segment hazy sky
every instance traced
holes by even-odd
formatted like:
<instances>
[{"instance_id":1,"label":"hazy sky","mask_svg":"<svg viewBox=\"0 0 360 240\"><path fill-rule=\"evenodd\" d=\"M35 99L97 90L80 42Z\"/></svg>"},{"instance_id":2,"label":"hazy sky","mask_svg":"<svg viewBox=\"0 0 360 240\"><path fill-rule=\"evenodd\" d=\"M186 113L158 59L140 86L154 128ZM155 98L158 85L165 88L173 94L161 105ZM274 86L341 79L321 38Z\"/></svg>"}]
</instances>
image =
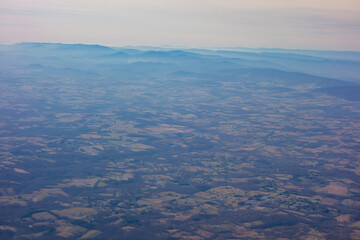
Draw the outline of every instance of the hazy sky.
<instances>
[{"instance_id":1,"label":"hazy sky","mask_svg":"<svg viewBox=\"0 0 360 240\"><path fill-rule=\"evenodd\" d=\"M20 0L0 0L0 42L53 42L76 43L93 43L113 46L134 45L164 45L198 47L226 47L230 46L294 48L311 49L360 50L360 0L150 0Z\"/></svg>"}]
</instances>

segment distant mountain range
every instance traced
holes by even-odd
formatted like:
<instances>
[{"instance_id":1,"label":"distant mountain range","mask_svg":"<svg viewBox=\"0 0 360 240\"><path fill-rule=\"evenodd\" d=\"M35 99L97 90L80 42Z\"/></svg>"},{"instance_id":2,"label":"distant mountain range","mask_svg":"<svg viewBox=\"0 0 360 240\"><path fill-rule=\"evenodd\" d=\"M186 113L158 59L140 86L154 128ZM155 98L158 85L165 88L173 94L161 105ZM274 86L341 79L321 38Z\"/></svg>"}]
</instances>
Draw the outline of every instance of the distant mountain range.
<instances>
[{"instance_id":1,"label":"distant mountain range","mask_svg":"<svg viewBox=\"0 0 360 240\"><path fill-rule=\"evenodd\" d=\"M161 76L169 78L174 77L194 77L199 80L211 82L213 79L226 81L231 78L248 75L271 82L272 87L281 87L302 84L314 84L320 88L324 88L320 91L339 97L343 96L350 100L358 100L357 87L360 82L360 52L345 52L275 49L258 49L240 48L218 49L178 49L154 47L110 47L99 45L48 43L19 43L10 45L0 45L0 59L3 63L0 68L3 72L10 69L17 68L27 71L53 75L76 76L84 79L102 76L109 78L143 76ZM274 85L276 81L280 86ZM333 88L337 86L342 88Z\"/></svg>"}]
</instances>

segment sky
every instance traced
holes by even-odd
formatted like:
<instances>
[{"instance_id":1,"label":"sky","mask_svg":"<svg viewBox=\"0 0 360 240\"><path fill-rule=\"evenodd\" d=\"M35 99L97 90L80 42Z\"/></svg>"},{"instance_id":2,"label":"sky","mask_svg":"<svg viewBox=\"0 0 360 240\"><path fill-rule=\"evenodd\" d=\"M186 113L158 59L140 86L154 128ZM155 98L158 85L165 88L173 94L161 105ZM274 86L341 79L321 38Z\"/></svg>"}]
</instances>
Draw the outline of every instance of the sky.
<instances>
[{"instance_id":1,"label":"sky","mask_svg":"<svg viewBox=\"0 0 360 240\"><path fill-rule=\"evenodd\" d=\"M167 45L177 47L256 47L302 49L335 50L345 50L360 51L360 0L0 0L0 43L31 42L52 42L98 44L110 46L163 46Z\"/></svg>"}]
</instances>

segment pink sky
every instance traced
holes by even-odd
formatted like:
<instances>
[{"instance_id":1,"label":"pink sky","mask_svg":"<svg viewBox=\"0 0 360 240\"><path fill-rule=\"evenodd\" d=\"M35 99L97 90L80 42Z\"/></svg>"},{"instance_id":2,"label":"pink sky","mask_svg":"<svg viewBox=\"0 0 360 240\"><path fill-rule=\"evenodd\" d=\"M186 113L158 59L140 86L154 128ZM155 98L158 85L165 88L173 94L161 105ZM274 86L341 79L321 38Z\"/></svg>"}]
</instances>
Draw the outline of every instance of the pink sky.
<instances>
[{"instance_id":1,"label":"pink sky","mask_svg":"<svg viewBox=\"0 0 360 240\"><path fill-rule=\"evenodd\" d=\"M360 0L304 0L300 1L290 0L178 0L109 0L105 1L95 0L2 0L0 4L0 41L4 43L19 42L53 42L76 43L93 43L113 46L134 45L166 45L196 47L226 47L231 46L296 48L305 49L360 50Z\"/></svg>"}]
</instances>

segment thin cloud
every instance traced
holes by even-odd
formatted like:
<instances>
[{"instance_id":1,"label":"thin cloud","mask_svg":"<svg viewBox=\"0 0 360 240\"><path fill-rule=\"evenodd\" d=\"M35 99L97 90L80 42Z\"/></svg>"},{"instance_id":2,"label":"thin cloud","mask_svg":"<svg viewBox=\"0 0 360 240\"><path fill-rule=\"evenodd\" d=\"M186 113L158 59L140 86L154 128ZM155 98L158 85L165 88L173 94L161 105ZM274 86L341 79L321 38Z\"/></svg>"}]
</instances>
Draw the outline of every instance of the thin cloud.
<instances>
[{"instance_id":1,"label":"thin cloud","mask_svg":"<svg viewBox=\"0 0 360 240\"><path fill-rule=\"evenodd\" d=\"M285 0L254 0L250 1L228 0L197 0L196 2L188 0L124 0L120 1L110 0L106 1L94 0L66 0L60 1L38 0L29 1L25 0L12 0L0 4L0 21L7 26L0 29L1 33L0 40L16 42L23 41L42 41L95 42L100 44L123 45L161 45L165 44L176 45L185 45L197 47L214 45L262 47L313 48L360 50L360 0L305 0L301 1ZM25 22L27 25L22 32L18 25ZM11 28L12 24L18 27Z\"/></svg>"}]
</instances>

